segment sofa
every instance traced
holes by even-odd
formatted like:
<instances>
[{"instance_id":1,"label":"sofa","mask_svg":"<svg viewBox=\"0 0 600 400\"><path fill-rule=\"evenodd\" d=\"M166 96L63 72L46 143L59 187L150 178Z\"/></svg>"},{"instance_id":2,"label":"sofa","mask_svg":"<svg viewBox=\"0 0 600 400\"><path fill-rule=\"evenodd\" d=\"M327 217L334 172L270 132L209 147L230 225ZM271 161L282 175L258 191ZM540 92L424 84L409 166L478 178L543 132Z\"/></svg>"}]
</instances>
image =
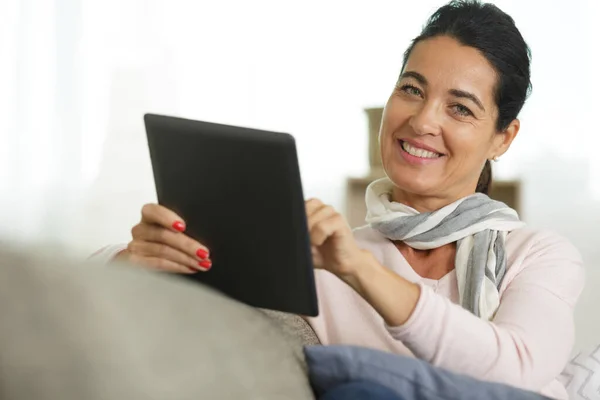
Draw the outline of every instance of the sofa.
<instances>
[{"instance_id":1,"label":"sofa","mask_svg":"<svg viewBox=\"0 0 600 400\"><path fill-rule=\"evenodd\" d=\"M31 249L4 248L0 252L0 399L27 400L41 398L49 400L162 399L279 399L301 400L315 399L308 380L302 345L318 342L302 319L284 314L254 309L240 304L206 287L162 273L152 273L123 264L105 265L77 262Z\"/></svg>"}]
</instances>

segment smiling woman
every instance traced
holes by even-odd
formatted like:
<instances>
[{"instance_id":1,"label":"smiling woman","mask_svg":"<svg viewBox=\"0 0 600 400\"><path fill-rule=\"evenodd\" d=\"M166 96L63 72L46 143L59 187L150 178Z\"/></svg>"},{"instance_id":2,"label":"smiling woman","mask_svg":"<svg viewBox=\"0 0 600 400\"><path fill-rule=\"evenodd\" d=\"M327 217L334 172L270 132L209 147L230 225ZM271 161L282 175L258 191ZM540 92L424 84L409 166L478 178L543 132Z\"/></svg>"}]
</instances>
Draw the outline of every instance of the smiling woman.
<instances>
[{"instance_id":1,"label":"smiling woman","mask_svg":"<svg viewBox=\"0 0 600 400\"><path fill-rule=\"evenodd\" d=\"M404 64L384 110L379 136L382 161L387 178L373 182L366 192L368 226L352 231L336 209L312 198L306 204L321 315L308 320L323 344L350 344L380 349L401 355L417 357L439 367L487 381L499 382L564 399L567 391L556 379L569 359L574 339L573 308L583 288L584 274L579 252L558 234L528 229L513 209L486 196L491 177L488 161L506 153L521 127L517 118L530 90L530 51L512 18L492 4L455 0L437 10L406 52ZM185 222L172 211L156 204L143 207L141 221L132 229L132 241L121 249L120 257L150 268L185 273L205 272L211 267L209 250L185 234Z\"/></svg>"}]
</instances>

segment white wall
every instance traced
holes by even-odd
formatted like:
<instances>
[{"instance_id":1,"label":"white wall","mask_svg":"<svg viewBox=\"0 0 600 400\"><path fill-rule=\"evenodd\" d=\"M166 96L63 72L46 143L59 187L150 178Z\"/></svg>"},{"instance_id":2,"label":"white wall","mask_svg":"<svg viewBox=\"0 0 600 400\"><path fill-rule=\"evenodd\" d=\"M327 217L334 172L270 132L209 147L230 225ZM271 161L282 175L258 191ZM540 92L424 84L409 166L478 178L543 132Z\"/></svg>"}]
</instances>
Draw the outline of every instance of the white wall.
<instances>
[{"instance_id":1,"label":"white wall","mask_svg":"<svg viewBox=\"0 0 600 400\"><path fill-rule=\"evenodd\" d=\"M220 1L81 0L81 37L79 43L81 95L82 169L89 187L73 212L74 227L68 241L83 253L107 243L127 240L142 203L155 200L141 116L146 112L159 112L193 118L286 131L296 135L306 195L319 197L341 208L345 180L350 175L362 175L368 169L365 107L382 105L391 91L401 65L401 57L411 38L417 35L427 16L443 2L382 0L356 2L311 0L300 2L224 0ZM533 225L553 228L573 240L583 253L588 267L589 281L577 312L578 347L600 342L600 313L594 310L600 298L594 288L600 284L600 255L596 230L600 219L600 162L596 156L600 133L597 121L600 87L597 76L598 52L589 39L600 37L598 2L581 0L547 2L507 0L495 2L513 16L533 51L533 74L534 92L522 115L522 131L513 149L497 166L498 176L525 180L524 218Z\"/></svg>"}]
</instances>

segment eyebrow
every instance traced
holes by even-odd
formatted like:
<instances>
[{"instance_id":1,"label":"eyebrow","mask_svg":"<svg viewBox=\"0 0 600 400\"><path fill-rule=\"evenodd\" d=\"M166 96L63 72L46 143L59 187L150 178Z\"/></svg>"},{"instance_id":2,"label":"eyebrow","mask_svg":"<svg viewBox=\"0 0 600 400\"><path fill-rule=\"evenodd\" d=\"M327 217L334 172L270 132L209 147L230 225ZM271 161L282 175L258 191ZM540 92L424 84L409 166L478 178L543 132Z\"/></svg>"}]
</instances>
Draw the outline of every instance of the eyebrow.
<instances>
[{"instance_id":1,"label":"eyebrow","mask_svg":"<svg viewBox=\"0 0 600 400\"><path fill-rule=\"evenodd\" d=\"M424 86L428 85L427 79L421 74L417 72L413 71L407 71L403 73L402 74L400 78L412 78L416 80L421 84Z\"/></svg>"},{"instance_id":2,"label":"eyebrow","mask_svg":"<svg viewBox=\"0 0 600 400\"><path fill-rule=\"evenodd\" d=\"M478 108L485 112L485 109L482 103L478 98L478 97L471 93L463 90L457 89L451 89L447 92L455 97L468 99L477 105ZM400 79L405 78L412 78L416 80L424 86L428 85L427 79L421 74L415 71L406 71L401 75Z\"/></svg>"},{"instance_id":3,"label":"eyebrow","mask_svg":"<svg viewBox=\"0 0 600 400\"><path fill-rule=\"evenodd\" d=\"M455 89L451 89L450 88L449 93L455 97L461 98L465 98L470 100L478 106L481 110L485 112L485 109L483 105L479 99L474 94L461 90Z\"/></svg>"}]
</instances>

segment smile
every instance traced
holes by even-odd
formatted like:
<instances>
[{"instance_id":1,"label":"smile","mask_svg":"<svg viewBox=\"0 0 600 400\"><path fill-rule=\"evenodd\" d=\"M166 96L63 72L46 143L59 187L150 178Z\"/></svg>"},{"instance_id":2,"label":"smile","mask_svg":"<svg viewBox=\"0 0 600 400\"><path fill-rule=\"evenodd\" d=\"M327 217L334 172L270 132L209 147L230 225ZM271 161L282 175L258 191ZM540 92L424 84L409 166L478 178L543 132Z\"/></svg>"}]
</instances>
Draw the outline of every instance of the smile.
<instances>
[{"instance_id":1,"label":"smile","mask_svg":"<svg viewBox=\"0 0 600 400\"><path fill-rule=\"evenodd\" d=\"M400 141L401 146L404 151L412 156L425 159L435 159L440 157L443 155L438 153L418 148L412 145L405 141Z\"/></svg>"}]
</instances>

